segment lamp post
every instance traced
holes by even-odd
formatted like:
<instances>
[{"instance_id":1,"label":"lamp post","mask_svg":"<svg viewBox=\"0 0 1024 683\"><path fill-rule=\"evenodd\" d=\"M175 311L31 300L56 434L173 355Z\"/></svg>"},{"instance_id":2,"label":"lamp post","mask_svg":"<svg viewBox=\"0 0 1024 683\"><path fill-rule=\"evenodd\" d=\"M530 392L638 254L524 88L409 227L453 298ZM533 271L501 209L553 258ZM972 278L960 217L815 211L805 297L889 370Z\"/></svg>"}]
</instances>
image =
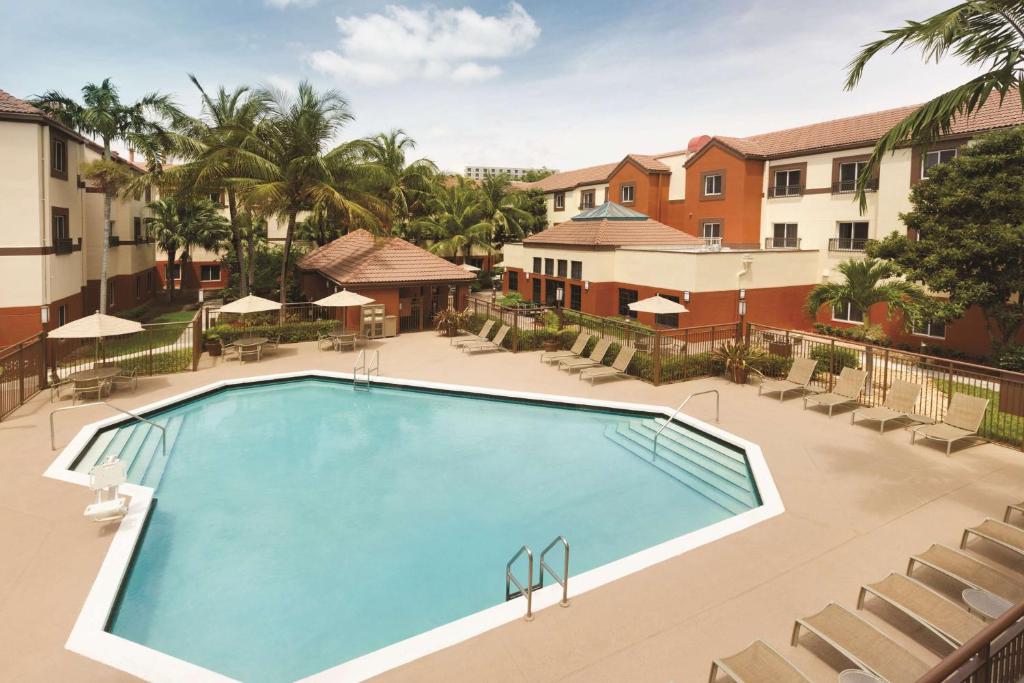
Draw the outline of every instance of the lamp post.
<instances>
[{"instance_id":1,"label":"lamp post","mask_svg":"<svg viewBox=\"0 0 1024 683\"><path fill-rule=\"evenodd\" d=\"M556 288L556 311L558 318L559 329L562 329L564 323L563 316L564 289L561 285Z\"/></svg>"},{"instance_id":2,"label":"lamp post","mask_svg":"<svg viewBox=\"0 0 1024 683\"><path fill-rule=\"evenodd\" d=\"M739 325L737 332L738 337L737 342L743 339L743 334L745 327L745 318L747 310L746 293L745 289L741 288L739 291L739 301L738 305Z\"/></svg>"}]
</instances>

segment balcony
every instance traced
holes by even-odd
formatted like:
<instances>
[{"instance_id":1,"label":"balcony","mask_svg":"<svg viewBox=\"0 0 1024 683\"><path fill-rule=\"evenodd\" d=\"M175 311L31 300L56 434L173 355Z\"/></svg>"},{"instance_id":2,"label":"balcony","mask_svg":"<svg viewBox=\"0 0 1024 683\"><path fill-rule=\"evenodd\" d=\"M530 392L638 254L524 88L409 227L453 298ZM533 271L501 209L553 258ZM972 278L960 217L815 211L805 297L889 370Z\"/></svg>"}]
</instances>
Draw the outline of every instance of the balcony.
<instances>
[{"instance_id":1,"label":"balcony","mask_svg":"<svg viewBox=\"0 0 1024 683\"><path fill-rule=\"evenodd\" d=\"M73 241L69 238L54 238L53 243L54 253L58 255L64 255L71 254L73 250Z\"/></svg>"},{"instance_id":2,"label":"balcony","mask_svg":"<svg viewBox=\"0 0 1024 683\"><path fill-rule=\"evenodd\" d=\"M775 238L770 237L765 239L764 244L764 250L779 249L800 249L801 239L797 237Z\"/></svg>"},{"instance_id":3,"label":"balcony","mask_svg":"<svg viewBox=\"0 0 1024 683\"><path fill-rule=\"evenodd\" d=\"M705 249L712 251L720 251L722 247L722 237L702 237Z\"/></svg>"},{"instance_id":4,"label":"balcony","mask_svg":"<svg viewBox=\"0 0 1024 683\"><path fill-rule=\"evenodd\" d=\"M869 241L869 238L830 238L828 245L829 252L861 252L865 250L866 245Z\"/></svg>"},{"instance_id":5,"label":"balcony","mask_svg":"<svg viewBox=\"0 0 1024 683\"><path fill-rule=\"evenodd\" d=\"M110 247L116 247L120 245L120 240L119 236L114 235L110 235L108 243Z\"/></svg>"},{"instance_id":6,"label":"balcony","mask_svg":"<svg viewBox=\"0 0 1024 683\"><path fill-rule=\"evenodd\" d=\"M804 189L803 185L777 185L768 187L768 198L793 197L802 196Z\"/></svg>"},{"instance_id":7,"label":"balcony","mask_svg":"<svg viewBox=\"0 0 1024 683\"><path fill-rule=\"evenodd\" d=\"M833 183L831 190L832 194L851 194L857 192L857 180L841 180ZM872 192L877 191L878 187L878 178L870 180L866 184L865 191Z\"/></svg>"}]
</instances>

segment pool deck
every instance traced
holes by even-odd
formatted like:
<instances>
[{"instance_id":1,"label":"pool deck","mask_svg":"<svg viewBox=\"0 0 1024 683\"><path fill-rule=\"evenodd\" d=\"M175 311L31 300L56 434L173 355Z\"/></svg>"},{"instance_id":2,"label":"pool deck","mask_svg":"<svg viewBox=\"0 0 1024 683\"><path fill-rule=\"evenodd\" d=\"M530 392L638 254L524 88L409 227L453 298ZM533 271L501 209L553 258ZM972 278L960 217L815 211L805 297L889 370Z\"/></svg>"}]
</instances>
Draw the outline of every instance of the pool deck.
<instances>
[{"instance_id":1,"label":"pool deck","mask_svg":"<svg viewBox=\"0 0 1024 683\"><path fill-rule=\"evenodd\" d=\"M822 648L790 648L788 640L794 618L815 613L830 600L854 609L859 586L905 570L908 556L938 541L956 547L963 528L989 516L1001 519L1004 505L1024 499L1024 453L988 443L945 457L939 444L911 445L908 431L893 426L880 436L876 424L851 426L845 410L830 420L824 412L801 409L802 400L758 397L756 386L738 386L716 378L656 387L637 381L614 381L594 386L538 362L538 353L464 355L430 332L379 341L382 374L387 376L675 407L689 393L713 387L722 392L721 427L761 446L787 510L780 516L572 599L572 607L541 610L532 623L514 622L387 673L380 681L705 681L712 658L732 654L758 637L766 640L817 680L833 680L845 662ZM46 391L0 423L0 540L0 644L0 681L119 681L133 678L63 649L108 546L113 533L81 518L91 495L86 489L41 476L56 454L49 445L49 395ZM112 403L129 409L222 379L312 369L351 372L355 353L319 352L309 343L283 346L277 356L241 366L204 357L199 372L140 379L137 393L115 392ZM931 664L949 650L877 606L865 615ZM67 443L83 424L110 416L111 411L93 407L57 415L57 448ZM697 397L685 412L710 422L713 418L712 398ZM988 555L1021 572L1024 566L1005 556ZM470 415L462 438L475 438Z\"/></svg>"}]
</instances>

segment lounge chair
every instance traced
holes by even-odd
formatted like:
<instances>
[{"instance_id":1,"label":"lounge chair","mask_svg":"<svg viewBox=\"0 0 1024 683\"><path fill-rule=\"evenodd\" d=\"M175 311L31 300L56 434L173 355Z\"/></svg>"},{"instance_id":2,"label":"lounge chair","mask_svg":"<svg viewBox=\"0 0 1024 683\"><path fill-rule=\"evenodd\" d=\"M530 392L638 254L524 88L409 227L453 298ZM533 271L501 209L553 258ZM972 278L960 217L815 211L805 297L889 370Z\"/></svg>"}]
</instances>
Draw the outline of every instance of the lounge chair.
<instances>
[{"instance_id":1,"label":"lounge chair","mask_svg":"<svg viewBox=\"0 0 1024 683\"><path fill-rule=\"evenodd\" d=\"M929 568L971 588L980 589L1006 599L1016 604L1024 600L1024 580L1010 576L1002 571L965 553L940 544L934 544L924 552L910 557L906 574L911 575L916 566L921 565Z\"/></svg>"},{"instance_id":2,"label":"lounge chair","mask_svg":"<svg viewBox=\"0 0 1024 683\"><path fill-rule=\"evenodd\" d=\"M859 667L890 683L913 683L930 670L930 666L912 654L877 628L835 603L830 603L816 615L795 620L791 644L798 645L801 628L805 629L821 639Z\"/></svg>"},{"instance_id":3,"label":"lounge chair","mask_svg":"<svg viewBox=\"0 0 1024 683\"><path fill-rule=\"evenodd\" d=\"M503 325L495 336L493 340L461 345L462 350L468 353L473 353L481 351L507 351L502 345L504 340L511 328L507 325Z\"/></svg>"},{"instance_id":4,"label":"lounge chair","mask_svg":"<svg viewBox=\"0 0 1024 683\"><path fill-rule=\"evenodd\" d=\"M816 360L809 358L797 358L793 363L785 379L763 380L759 387L759 396L765 392L778 392L780 403L787 392L797 390L810 391L809 385L811 381L817 364Z\"/></svg>"},{"instance_id":5,"label":"lounge chair","mask_svg":"<svg viewBox=\"0 0 1024 683\"><path fill-rule=\"evenodd\" d=\"M128 500L119 494L119 485L123 484L126 480L124 463L120 459L94 466L89 473L89 488L98 494L96 502L87 506L84 512L85 517L97 522L107 522L119 520L124 517L128 509Z\"/></svg>"},{"instance_id":6,"label":"lounge chair","mask_svg":"<svg viewBox=\"0 0 1024 683\"><path fill-rule=\"evenodd\" d=\"M953 647L958 647L968 641L985 627L985 621L915 579L896 573L892 573L881 581L861 586L858 601L858 609L863 608L866 596L870 594L880 599L907 616L913 619Z\"/></svg>"},{"instance_id":7,"label":"lounge chair","mask_svg":"<svg viewBox=\"0 0 1024 683\"><path fill-rule=\"evenodd\" d=\"M1003 522L1009 523L1011 517L1014 512L1024 514L1024 501L1019 503L1011 504L1007 505L1004 515Z\"/></svg>"},{"instance_id":8,"label":"lounge chair","mask_svg":"<svg viewBox=\"0 0 1024 683\"><path fill-rule=\"evenodd\" d=\"M137 367L133 367L119 375L112 377L110 381L115 388L120 385L131 386L133 394L137 388Z\"/></svg>"},{"instance_id":9,"label":"lounge chair","mask_svg":"<svg viewBox=\"0 0 1024 683\"><path fill-rule=\"evenodd\" d=\"M587 332L580 332L572 346L569 350L562 350L543 353L540 360L546 363L552 363L565 359L581 357L586 346L589 342L590 336Z\"/></svg>"},{"instance_id":10,"label":"lounge chair","mask_svg":"<svg viewBox=\"0 0 1024 683\"><path fill-rule=\"evenodd\" d=\"M483 325L478 333L459 336L451 338L450 345L460 346L464 344L488 341L488 337L496 321L488 319Z\"/></svg>"},{"instance_id":11,"label":"lounge chair","mask_svg":"<svg viewBox=\"0 0 1024 683\"><path fill-rule=\"evenodd\" d=\"M612 342L606 339L601 339L595 345L590 354L586 357L563 359L558 362L559 369L563 369L571 373L574 370L601 365L606 354Z\"/></svg>"},{"instance_id":12,"label":"lounge chair","mask_svg":"<svg viewBox=\"0 0 1024 683\"><path fill-rule=\"evenodd\" d=\"M627 346L622 346L611 366L587 367L581 369L579 379L589 379L593 385L596 378L628 377L627 369L637 349Z\"/></svg>"},{"instance_id":13,"label":"lounge chair","mask_svg":"<svg viewBox=\"0 0 1024 683\"><path fill-rule=\"evenodd\" d=\"M1024 556L1024 529L988 518L978 526L965 529L962 536L960 548L965 549L970 536L976 536L1000 546L1006 549Z\"/></svg>"},{"instance_id":14,"label":"lounge chair","mask_svg":"<svg viewBox=\"0 0 1024 683\"><path fill-rule=\"evenodd\" d=\"M764 641L756 640L745 649L729 657L713 660L708 683L715 683L719 669L738 683L811 683L810 679L790 662Z\"/></svg>"},{"instance_id":15,"label":"lounge chair","mask_svg":"<svg viewBox=\"0 0 1024 683\"><path fill-rule=\"evenodd\" d=\"M831 418L834 407L858 402L866 380L866 372L848 367L844 367L834 387L831 392L804 396L804 408L806 409L809 401L816 405L827 406Z\"/></svg>"},{"instance_id":16,"label":"lounge chair","mask_svg":"<svg viewBox=\"0 0 1024 683\"><path fill-rule=\"evenodd\" d=\"M928 417L914 415L915 406L921 391L921 385L901 380L895 380L889 389L883 405L874 407L863 407L855 409L851 414L851 425L857 418L878 421L880 433L884 433L886 422L893 420L908 420L922 422L931 421Z\"/></svg>"},{"instance_id":17,"label":"lounge chair","mask_svg":"<svg viewBox=\"0 0 1024 683\"><path fill-rule=\"evenodd\" d=\"M979 428L984 418L989 402L987 398L970 396L960 393L954 393L945 416L941 422L933 424L921 425L912 428L911 437L911 444L915 442L916 436L920 435L927 438L946 442L946 456L950 455L952 444L960 439L976 436Z\"/></svg>"},{"instance_id":18,"label":"lounge chair","mask_svg":"<svg viewBox=\"0 0 1024 683\"><path fill-rule=\"evenodd\" d=\"M89 396L95 396L97 400L103 399L104 392L109 393L109 380L96 378L98 379L80 380L75 380L72 394L73 404L77 403L77 399Z\"/></svg>"}]
</instances>

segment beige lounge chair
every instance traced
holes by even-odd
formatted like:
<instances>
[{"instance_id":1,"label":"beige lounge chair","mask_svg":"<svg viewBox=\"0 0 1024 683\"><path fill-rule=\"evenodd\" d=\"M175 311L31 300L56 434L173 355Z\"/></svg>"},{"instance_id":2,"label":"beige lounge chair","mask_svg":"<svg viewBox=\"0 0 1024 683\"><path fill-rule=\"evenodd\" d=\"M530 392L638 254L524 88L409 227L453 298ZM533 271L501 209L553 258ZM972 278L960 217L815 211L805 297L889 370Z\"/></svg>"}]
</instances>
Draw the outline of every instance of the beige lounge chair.
<instances>
[{"instance_id":1,"label":"beige lounge chair","mask_svg":"<svg viewBox=\"0 0 1024 683\"><path fill-rule=\"evenodd\" d=\"M570 349L543 353L540 360L546 363L553 363L564 359L581 357L590 338L589 334L585 332L580 332Z\"/></svg>"},{"instance_id":2,"label":"beige lounge chair","mask_svg":"<svg viewBox=\"0 0 1024 683\"><path fill-rule=\"evenodd\" d=\"M929 419L914 414L915 406L921 391L921 385L901 380L895 380L887 392L885 400L881 406L856 408L851 414L851 425L857 418L878 421L880 433L884 433L886 422L893 420L929 421Z\"/></svg>"},{"instance_id":3,"label":"beige lounge chair","mask_svg":"<svg viewBox=\"0 0 1024 683\"><path fill-rule=\"evenodd\" d=\"M587 357L564 359L558 362L559 369L563 369L571 373L574 370L601 365L604 358L612 342L606 339L601 339L596 343L594 348Z\"/></svg>"},{"instance_id":4,"label":"beige lounge chair","mask_svg":"<svg viewBox=\"0 0 1024 683\"><path fill-rule=\"evenodd\" d=\"M579 379L589 379L593 385L596 378L629 377L627 369L637 349L627 346L622 346L611 366L586 367L581 369Z\"/></svg>"},{"instance_id":5,"label":"beige lounge chair","mask_svg":"<svg viewBox=\"0 0 1024 683\"><path fill-rule=\"evenodd\" d=\"M816 360L809 358L797 358L793 363L785 379L763 380L759 387L759 396L765 392L778 392L780 403L787 392L798 390L808 391L817 364Z\"/></svg>"},{"instance_id":6,"label":"beige lounge chair","mask_svg":"<svg viewBox=\"0 0 1024 683\"><path fill-rule=\"evenodd\" d=\"M873 595L919 623L951 646L958 647L969 640L985 627L986 622L937 592L914 579L897 573L892 573L881 581L861 586L858 601L858 609L862 609L867 595Z\"/></svg>"},{"instance_id":7,"label":"beige lounge chair","mask_svg":"<svg viewBox=\"0 0 1024 683\"><path fill-rule=\"evenodd\" d=\"M976 536L1024 556L1024 529L995 520L987 517L980 525L965 529L962 536L960 548L965 549L970 536Z\"/></svg>"},{"instance_id":8,"label":"beige lounge chair","mask_svg":"<svg viewBox=\"0 0 1024 683\"><path fill-rule=\"evenodd\" d=\"M738 683L811 683L810 679L795 666L764 641L756 640L745 649L731 656L714 660L711 666L709 683L715 683L719 669Z\"/></svg>"},{"instance_id":9,"label":"beige lounge chair","mask_svg":"<svg viewBox=\"0 0 1024 683\"><path fill-rule=\"evenodd\" d=\"M1013 512L1024 514L1024 501L1019 503L1011 504L1007 505L1003 521L1009 523L1011 517Z\"/></svg>"},{"instance_id":10,"label":"beige lounge chair","mask_svg":"<svg viewBox=\"0 0 1024 683\"><path fill-rule=\"evenodd\" d=\"M490 333L495 323L493 319L488 319L483 325L478 333L474 334L463 335L451 338L450 344L456 346L460 346L464 344L487 341Z\"/></svg>"},{"instance_id":11,"label":"beige lounge chair","mask_svg":"<svg viewBox=\"0 0 1024 683\"><path fill-rule=\"evenodd\" d=\"M798 645L801 628L805 629L821 639L859 667L890 683L914 683L932 668L873 626L848 610L834 603L829 603L823 610L814 615L795 620L791 644Z\"/></svg>"},{"instance_id":12,"label":"beige lounge chair","mask_svg":"<svg viewBox=\"0 0 1024 683\"><path fill-rule=\"evenodd\" d=\"M927 567L971 588L984 590L1015 603L1024 602L1024 578L1015 578L1000 570L967 554L940 544L934 544L924 552L910 557L906 573L910 575L918 565Z\"/></svg>"},{"instance_id":13,"label":"beige lounge chair","mask_svg":"<svg viewBox=\"0 0 1024 683\"><path fill-rule=\"evenodd\" d=\"M950 455L952 445L955 441L977 435L978 430L984 418L989 402L987 398L970 396L962 393L954 393L946 414L942 421L938 423L913 427L911 434L911 443L914 444L917 434L927 438L946 442L946 456Z\"/></svg>"},{"instance_id":14,"label":"beige lounge chair","mask_svg":"<svg viewBox=\"0 0 1024 683\"><path fill-rule=\"evenodd\" d=\"M503 325L495 336L493 340L489 341L484 341L468 344L463 344L461 347L464 352L471 353L482 351L507 351L502 345L504 340L511 328L507 325Z\"/></svg>"},{"instance_id":15,"label":"beige lounge chair","mask_svg":"<svg viewBox=\"0 0 1024 683\"><path fill-rule=\"evenodd\" d=\"M831 418L834 407L858 402L866 380L866 372L848 367L844 367L831 392L804 396L804 408L808 408L808 402L827 407Z\"/></svg>"}]
</instances>

